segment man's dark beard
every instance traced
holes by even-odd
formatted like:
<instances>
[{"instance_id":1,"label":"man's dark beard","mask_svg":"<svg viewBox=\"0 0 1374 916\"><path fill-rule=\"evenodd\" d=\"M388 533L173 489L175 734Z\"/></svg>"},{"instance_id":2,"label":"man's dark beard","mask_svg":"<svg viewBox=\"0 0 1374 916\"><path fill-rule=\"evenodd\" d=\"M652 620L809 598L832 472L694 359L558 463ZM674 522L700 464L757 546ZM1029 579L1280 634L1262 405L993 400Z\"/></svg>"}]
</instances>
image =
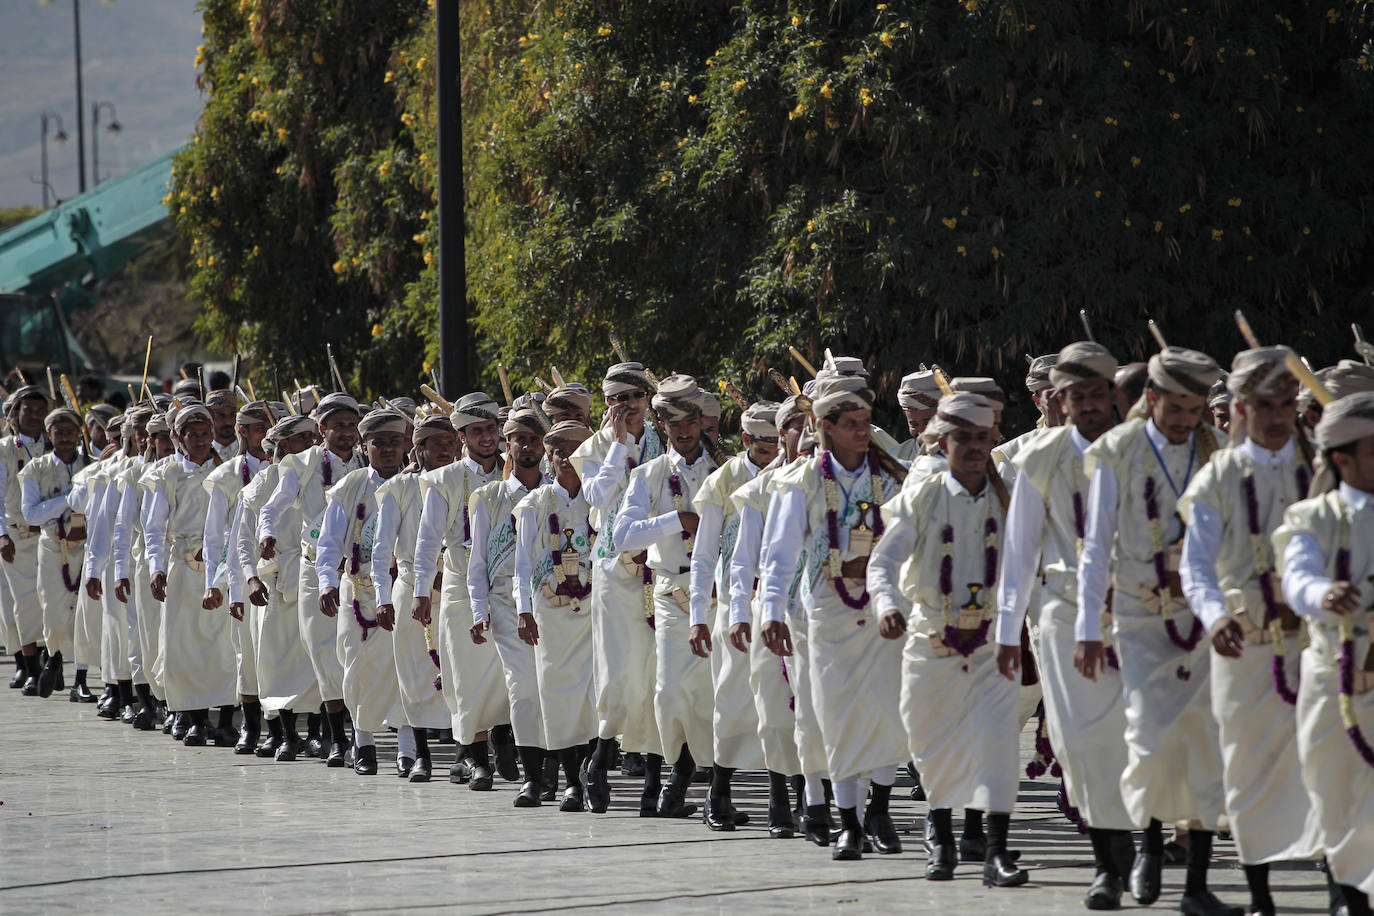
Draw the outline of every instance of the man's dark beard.
<instances>
[{"instance_id":1,"label":"man's dark beard","mask_svg":"<svg viewBox=\"0 0 1374 916\"><path fill-rule=\"evenodd\" d=\"M537 455L531 458L517 458L516 461L517 466L523 469L529 469L538 467L542 457Z\"/></svg>"}]
</instances>

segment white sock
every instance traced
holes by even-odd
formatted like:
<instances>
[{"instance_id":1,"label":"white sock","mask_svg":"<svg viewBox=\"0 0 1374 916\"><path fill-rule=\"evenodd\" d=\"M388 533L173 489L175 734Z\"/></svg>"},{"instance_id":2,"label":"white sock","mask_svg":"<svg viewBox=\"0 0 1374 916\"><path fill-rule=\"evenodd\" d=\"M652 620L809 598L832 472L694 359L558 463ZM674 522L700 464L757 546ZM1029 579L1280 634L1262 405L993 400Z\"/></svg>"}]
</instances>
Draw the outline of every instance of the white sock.
<instances>
[{"instance_id":1,"label":"white sock","mask_svg":"<svg viewBox=\"0 0 1374 916\"><path fill-rule=\"evenodd\" d=\"M88 670L89 666L85 664L79 664L74 668L78 672L84 672Z\"/></svg>"},{"instance_id":2,"label":"white sock","mask_svg":"<svg viewBox=\"0 0 1374 916\"><path fill-rule=\"evenodd\" d=\"M862 797L860 793L860 779L856 777L844 780L832 780L832 787L837 807L841 809L857 809L862 801Z\"/></svg>"},{"instance_id":3,"label":"white sock","mask_svg":"<svg viewBox=\"0 0 1374 916\"><path fill-rule=\"evenodd\" d=\"M359 729L355 727L354 731L355 739L355 745L358 749L374 745L373 733Z\"/></svg>"},{"instance_id":4,"label":"white sock","mask_svg":"<svg viewBox=\"0 0 1374 916\"><path fill-rule=\"evenodd\" d=\"M825 775L822 771L815 773L805 774L805 787L804 792L807 806L826 805L825 789L823 783Z\"/></svg>"},{"instance_id":5,"label":"white sock","mask_svg":"<svg viewBox=\"0 0 1374 916\"><path fill-rule=\"evenodd\" d=\"M397 753L398 759L403 757L413 759L417 757L417 748L414 730L411 726L403 726L398 729L398 749Z\"/></svg>"}]
</instances>

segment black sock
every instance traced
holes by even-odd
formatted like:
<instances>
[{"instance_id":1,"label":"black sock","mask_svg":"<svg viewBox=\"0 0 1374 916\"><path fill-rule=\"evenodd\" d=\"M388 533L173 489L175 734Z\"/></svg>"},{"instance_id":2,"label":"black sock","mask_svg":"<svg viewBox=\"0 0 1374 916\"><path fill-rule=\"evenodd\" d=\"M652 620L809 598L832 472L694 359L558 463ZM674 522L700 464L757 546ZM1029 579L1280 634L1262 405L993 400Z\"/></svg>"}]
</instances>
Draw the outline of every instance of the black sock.
<instances>
[{"instance_id":1,"label":"black sock","mask_svg":"<svg viewBox=\"0 0 1374 916\"><path fill-rule=\"evenodd\" d=\"M1010 813L1003 813L989 812L987 816L986 860L990 860L994 855L1007 852L1008 836L1010 817Z\"/></svg>"},{"instance_id":2,"label":"black sock","mask_svg":"<svg viewBox=\"0 0 1374 916\"><path fill-rule=\"evenodd\" d=\"M77 669L74 676L73 686L85 687L87 683L87 669Z\"/></svg>"},{"instance_id":3,"label":"black sock","mask_svg":"<svg viewBox=\"0 0 1374 916\"><path fill-rule=\"evenodd\" d=\"M723 799L729 802L731 795L731 780L735 769L721 766L717 764L713 766L709 795L713 798Z\"/></svg>"},{"instance_id":4,"label":"black sock","mask_svg":"<svg viewBox=\"0 0 1374 916\"><path fill-rule=\"evenodd\" d=\"M542 773L544 754L544 749L530 746L522 746L517 749L519 757L524 773L524 782L542 783Z\"/></svg>"},{"instance_id":5,"label":"black sock","mask_svg":"<svg viewBox=\"0 0 1374 916\"><path fill-rule=\"evenodd\" d=\"M1145 853L1153 855L1162 855L1163 847L1162 822L1156 819L1151 819L1145 831Z\"/></svg>"},{"instance_id":6,"label":"black sock","mask_svg":"<svg viewBox=\"0 0 1374 916\"><path fill-rule=\"evenodd\" d=\"M695 771L695 760L684 742L677 760L673 764L672 776L679 778L685 785L689 783Z\"/></svg>"},{"instance_id":7,"label":"black sock","mask_svg":"<svg viewBox=\"0 0 1374 916\"><path fill-rule=\"evenodd\" d=\"M787 778L795 798L795 808L800 809L807 807L805 797L805 775L794 775Z\"/></svg>"},{"instance_id":8,"label":"black sock","mask_svg":"<svg viewBox=\"0 0 1374 916\"><path fill-rule=\"evenodd\" d=\"M15 651L13 655L15 666L17 671L24 671L27 675L27 667L24 661L24 657L22 651Z\"/></svg>"},{"instance_id":9,"label":"black sock","mask_svg":"<svg viewBox=\"0 0 1374 916\"><path fill-rule=\"evenodd\" d=\"M512 725L506 724L489 729L489 741L492 747L501 747L514 744L515 740Z\"/></svg>"},{"instance_id":10,"label":"black sock","mask_svg":"<svg viewBox=\"0 0 1374 916\"><path fill-rule=\"evenodd\" d=\"M612 768L614 762L616 750L615 740L611 738L597 738L594 759L594 764L598 769L607 770Z\"/></svg>"},{"instance_id":11,"label":"black sock","mask_svg":"<svg viewBox=\"0 0 1374 916\"><path fill-rule=\"evenodd\" d=\"M1272 910L1274 905L1269 886L1269 864L1259 864L1257 865L1244 865L1243 867L1251 899L1250 909L1254 911Z\"/></svg>"},{"instance_id":12,"label":"black sock","mask_svg":"<svg viewBox=\"0 0 1374 916\"><path fill-rule=\"evenodd\" d=\"M645 769L644 786L645 792L657 792L661 789L662 769L664 759L661 755L653 754L645 754Z\"/></svg>"},{"instance_id":13,"label":"black sock","mask_svg":"<svg viewBox=\"0 0 1374 916\"><path fill-rule=\"evenodd\" d=\"M260 733L262 709L260 701L254 700L243 702L242 707L244 719L244 729L250 733Z\"/></svg>"},{"instance_id":14,"label":"black sock","mask_svg":"<svg viewBox=\"0 0 1374 916\"><path fill-rule=\"evenodd\" d=\"M935 835L935 844L942 846L953 846L955 841L952 824L952 813L950 808L939 808L930 810L927 815L931 822Z\"/></svg>"},{"instance_id":15,"label":"black sock","mask_svg":"<svg viewBox=\"0 0 1374 916\"><path fill-rule=\"evenodd\" d=\"M228 728L232 728L235 707L231 706L223 706L219 708L218 727L222 729Z\"/></svg>"},{"instance_id":16,"label":"black sock","mask_svg":"<svg viewBox=\"0 0 1374 916\"><path fill-rule=\"evenodd\" d=\"M981 838L984 834L984 824L983 811L978 809L964 808L963 838L968 839Z\"/></svg>"},{"instance_id":17,"label":"black sock","mask_svg":"<svg viewBox=\"0 0 1374 916\"><path fill-rule=\"evenodd\" d=\"M267 725L269 736L279 742L285 740L283 718L283 714L279 713L278 717L267 720Z\"/></svg>"},{"instance_id":18,"label":"black sock","mask_svg":"<svg viewBox=\"0 0 1374 916\"><path fill-rule=\"evenodd\" d=\"M278 719L281 723L281 737L286 740L291 741L299 741L299 736L296 729L297 714L292 710L283 708L279 712Z\"/></svg>"},{"instance_id":19,"label":"black sock","mask_svg":"<svg viewBox=\"0 0 1374 916\"><path fill-rule=\"evenodd\" d=\"M466 747L466 756L472 759L475 765L490 769L490 765L489 748L487 739L479 739Z\"/></svg>"},{"instance_id":20,"label":"black sock","mask_svg":"<svg viewBox=\"0 0 1374 916\"><path fill-rule=\"evenodd\" d=\"M582 762L588 754L588 745L576 745L572 747L559 750L558 755L565 779L569 788L578 788L582 786L580 769Z\"/></svg>"},{"instance_id":21,"label":"black sock","mask_svg":"<svg viewBox=\"0 0 1374 916\"><path fill-rule=\"evenodd\" d=\"M156 710L157 706L156 701L152 695L150 685L146 683L133 684L133 688L143 711L151 715Z\"/></svg>"},{"instance_id":22,"label":"black sock","mask_svg":"<svg viewBox=\"0 0 1374 916\"><path fill-rule=\"evenodd\" d=\"M783 774L769 770L769 808L789 809L791 803L788 778Z\"/></svg>"},{"instance_id":23,"label":"black sock","mask_svg":"<svg viewBox=\"0 0 1374 916\"><path fill-rule=\"evenodd\" d=\"M135 701L133 685L132 680L119 680L116 685L121 709L133 705Z\"/></svg>"},{"instance_id":24,"label":"black sock","mask_svg":"<svg viewBox=\"0 0 1374 916\"><path fill-rule=\"evenodd\" d=\"M1197 830L1190 830L1186 866L1187 872L1185 888L1185 895L1199 895L1207 892L1207 872L1211 859L1213 831Z\"/></svg>"},{"instance_id":25,"label":"black sock","mask_svg":"<svg viewBox=\"0 0 1374 916\"><path fill-rule=\"evenodd\" d=\"M321 728L322 716L316 712L307 713L307 738L312 737L320 738Z\"/></svg>"},{"instance_id":26,"label":"black sock","mask_svg":"<svg viewBox=\"0 0 1374 916\"><path fill-rule=\"evenodd\" d=\"M1371 912L1368 895L1351 885L1340 885L1341 890L1350 916L1370 916Z\"/></svg>"},{"instance_id":27,"label":"black sock","mask_svg":"<svg viewBox=\"0 0 1374 916\"><path fill-rule=\"evenodd\" d=\"M1090 827L1088 831L1093 850L1097 874L1105 874L1116 877L1120 877L1115 858L1113 842L1118 831L1101 828Z\"/></svg>"},{"instance_id":28,"label":"black sock","mask_svg":"<svg viewBox=\"0 0 1374 916\"><path fill-rule=\"evenodd\" d=\"M875 782L871 784L871 796L865 812L865 819L877 815L888 815L891 785L882 785Z\"/></svg>"},{"instance_id":29,"label":"black sock","mask_svg":"<svg viewBox=\"0 0 1374 916\"><path fill-rule=\"evenodd\" d=\"M430 758L430 753L428 743L427 729L421 728L412 728L416 750L416 759L425 758Z\"/></svg>"},{"instance_id":30,"label":"black sock","mask_svg":"<svg viewBox=\"0 0 1374 916\"><path fill-rule=\"evenodd\" d=\"M324 719L328 730L328 739L330 746L337 744L341 745L345 744L344 711L341 709L335 712L327 712Z\"/></svg>"},{"instance_id":31,"label":"black sock","mask_svg":"<svg viewBox=\"0 0 1374 916\"><path fill-rule=\"evenodd\" d=\"M862 827L858 817L857 808L840 808L839 811L842 829L862 832Z\"/></svg>"}]
</instances>

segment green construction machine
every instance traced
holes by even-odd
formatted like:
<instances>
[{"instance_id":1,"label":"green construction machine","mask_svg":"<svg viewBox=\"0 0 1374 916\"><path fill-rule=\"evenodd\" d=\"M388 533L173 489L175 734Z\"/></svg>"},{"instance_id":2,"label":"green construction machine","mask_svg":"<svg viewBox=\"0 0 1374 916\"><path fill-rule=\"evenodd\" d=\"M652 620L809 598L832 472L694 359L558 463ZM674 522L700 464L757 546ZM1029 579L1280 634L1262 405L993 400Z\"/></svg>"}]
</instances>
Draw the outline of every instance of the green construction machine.
<instances>
[{"instance_id":1,"label":"green construction machine","mask_svg":"<svg viewBox=\"0 0 1374 916\"><path fill-rule=\"evenodd\" d=\"M93 368L68 327L67 315L94 304L98 283L154 247L171 240L175 233L163 199L168 193L174 151L56 206L0 234L0 364L6 371L19 366L32 379L43 378L46 366L58 367L73 378Z\"/></svg>"}]
</instances>

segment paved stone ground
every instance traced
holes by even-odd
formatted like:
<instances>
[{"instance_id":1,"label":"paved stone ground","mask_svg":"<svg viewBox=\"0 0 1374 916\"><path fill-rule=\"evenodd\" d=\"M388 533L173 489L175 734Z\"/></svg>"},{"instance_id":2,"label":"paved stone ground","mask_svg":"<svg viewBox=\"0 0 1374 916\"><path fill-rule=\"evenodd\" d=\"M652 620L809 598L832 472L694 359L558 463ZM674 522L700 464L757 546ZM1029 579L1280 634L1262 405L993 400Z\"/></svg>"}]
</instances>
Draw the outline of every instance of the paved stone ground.
<instances>
[{"instance_id":1,"label":"paved stone ground","mask_svg":"<svg viewBox=\"0 0 1374 916\"><path fill-rule=\"evenodd\" d=\"M800 840L772 840L766 834L766 778L760 773L739 776L735 800L755 821L733 834L710 834L699 821L651 821L636 817L638 794L631 781L615 775L613 808L605 815L559 813L556 805L528 811L511 808L517 786L500 782L491 793L475 793L442 780L416 786L393 777L394 736L380 741L381 775L366 778L307 759L289 764L235 756L230 749L186 748L159 733L142 733L96 718L94 705L72 705L63 694L40 701L0 687L0 913L181 913L188 910L282 914L428 912L494 914L552 911L740 913L797 910L841 912L1081 913L1081 898L1092 878L1090 845L1057 813L1055 781L1023 781L1011 838L1032 878L1024 889L986 890L976 866L962 866L951 884L926 883L919 831L925 804L908 801L905 779L894 795L894 813L908 850L901 855L832 864L828 853ZM1309 863L1274 871L1280 909L1294 913L1326 913L1324 876ZM1218 840L1212 886L1224 899L1241 905L1248 899L1231 843ZM1183 880L1182 869L1167 869L1158 911L1175 911ZM445 775L454 750L449 744L437 754L436 770ZM699 802L705 786L694 786L691 799Z\"/></svg>"}]
</instances>

